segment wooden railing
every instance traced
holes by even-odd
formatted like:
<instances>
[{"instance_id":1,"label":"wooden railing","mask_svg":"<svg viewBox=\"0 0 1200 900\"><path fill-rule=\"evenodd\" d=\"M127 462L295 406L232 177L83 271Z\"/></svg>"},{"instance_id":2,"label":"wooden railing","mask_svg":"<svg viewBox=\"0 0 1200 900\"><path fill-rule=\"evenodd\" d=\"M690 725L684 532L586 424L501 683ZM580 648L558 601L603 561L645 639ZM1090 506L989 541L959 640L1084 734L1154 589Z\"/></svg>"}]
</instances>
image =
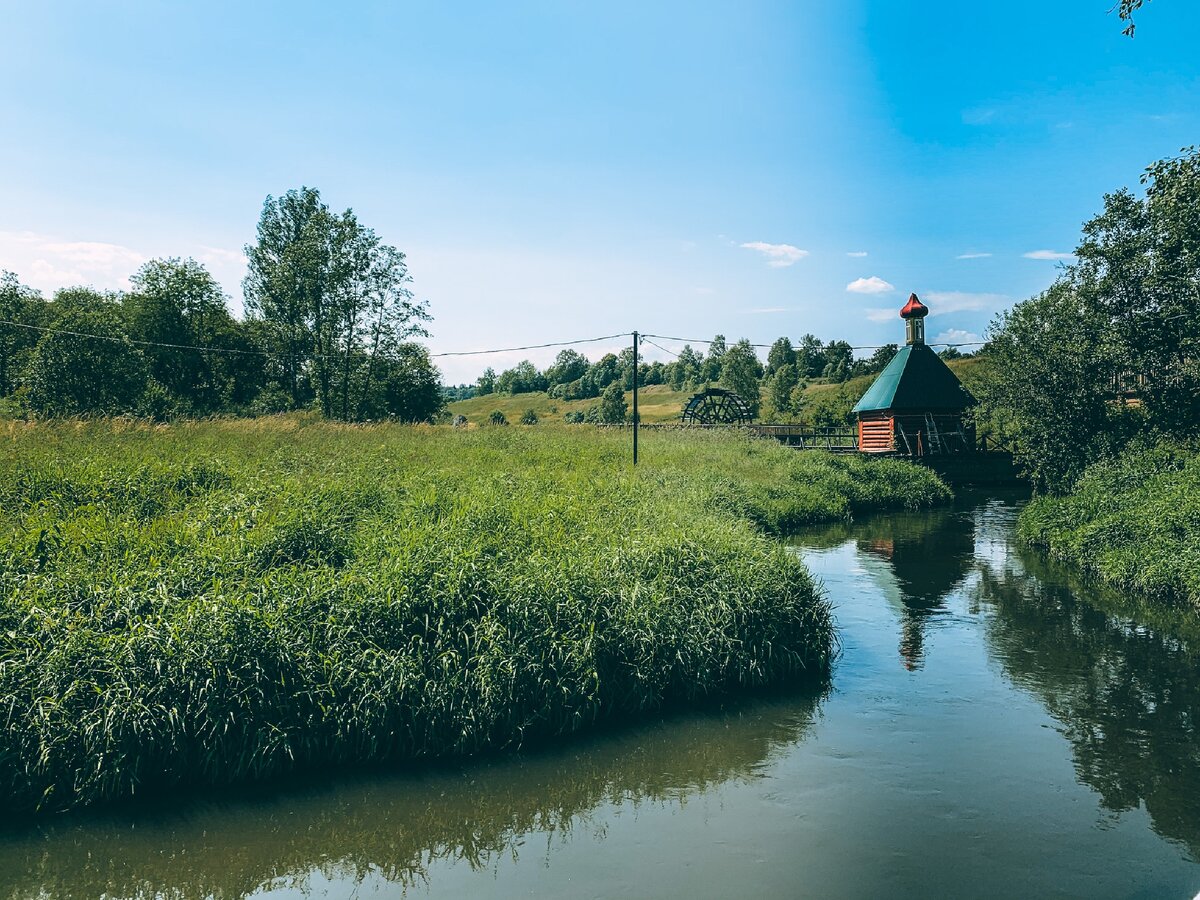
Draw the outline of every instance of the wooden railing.
<instances>
[{"instance_id":1,"label":"wooden railing","mask_svg":"<svg viewBox=\"0 0 1200 900\"><path fill-rule=\"evenodd\" d=\"M764 437L772 437L787 445L801 449L823 449L839 451L854 451L858 449L858 433L856 428L850 426L828 427L805 425L778 425L763 424L747 426L749 430Z\"/></svg>"}]
</instances>

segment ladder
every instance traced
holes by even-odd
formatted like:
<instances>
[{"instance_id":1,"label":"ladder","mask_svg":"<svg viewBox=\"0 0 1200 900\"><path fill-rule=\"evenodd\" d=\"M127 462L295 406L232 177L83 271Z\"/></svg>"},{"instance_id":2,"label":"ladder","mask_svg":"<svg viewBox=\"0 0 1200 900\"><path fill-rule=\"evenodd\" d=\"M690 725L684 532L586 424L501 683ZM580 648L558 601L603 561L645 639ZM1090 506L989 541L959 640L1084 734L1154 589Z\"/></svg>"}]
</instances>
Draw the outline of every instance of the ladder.
<instances>
[{"instance_id":1,"label":"ladder","mask_svg":"<svg viewBox=\"0 0 1200 900\"><path fill-rule=\"evenodd\" d=\"M932 453L943 454L946 452L946 448L937 428L936 423L931 413L926 412L925 417L926 430L929 436L930 449Z\"/></svg>"}]
</instances>

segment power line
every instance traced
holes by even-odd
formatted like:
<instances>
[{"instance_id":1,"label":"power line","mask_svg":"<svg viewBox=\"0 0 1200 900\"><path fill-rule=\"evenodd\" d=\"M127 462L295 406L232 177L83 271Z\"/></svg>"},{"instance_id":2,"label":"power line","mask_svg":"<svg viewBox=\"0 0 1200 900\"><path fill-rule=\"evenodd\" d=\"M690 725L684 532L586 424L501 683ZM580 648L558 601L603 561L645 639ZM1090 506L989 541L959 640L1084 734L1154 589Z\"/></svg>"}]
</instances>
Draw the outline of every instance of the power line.
<instances>
[{"instance_id":1,"label":"power line","mask_svg":"<svg viewBox=\"0 0 1200 900\"><path fill-rule=\"evenodd\" d=\"M51 334L56 334L114 342L126 342L140 346L160 347L172 349L191 350L202 352L212 352L244 355L267 356L274 355L266 351L244 350L232 348L206 347L139 340L132 339L125 336L100 335L69 330L44 327L0 319L0 324Z\"/></svg>"},{"instance_id":2,"label":"power line","mask_svg":"<svg viewBox=\"0 0 1200 900\"><path fill-rule=\"evenodd\" d=\"M640 335L643 342L655 347L660 350L673 356L678 360L681 355L673 351L658 344L653 341L648 339L644 335Z\"/></svg>"},{"instance_id":3,"label":"power line","mask_svg":"<svg viewBox=\"0 0 1200 900\"><path fill-rule=\"evenodd\" d=\"M137 346L192 351L204 353L219 353L265 357L280 356L277 352L218 347L190 345L132 339L122 336L102 335L34 325L0 318L0 324L48 334L55 334L120 343L126 341ZM463 357L498 354L602 342L625 337L632 333L618 333L604 336L513 347L466 351L449 351L431 354L430 358ZM647 343L679 359L679 354L654 342L651 338L688 344L714 344L713 340L684 338L654 334L644 334L640 337ZM952 348L984 345L985 341L955 343L935 342L928 345ZM877 350L889 345L872 346L851 346L850 350ZM341 358L326 354L312 353L309 358ZM769 349L773 345L761 344L749 344L755 349Z\"/></svg>"},{"instance_id":4,"label":"power line","mask_svg":"<svg viewBox=\"0 0 1200 900\"><path fill-rule=\"evenodd\" d=\"M627 337L633 333L621 333L599 337L555 342L518 347L484 350L443 352L430 355L434 358L482 355L559 347L598 342Z\"/></svg>"},{"instance_id":5,"label":"power line","mask_svg":"<svg viewBox=\"0 0 1200 900\"><path fill-rule=\"evenodd\" d=\"M272 351L245 350L232 348L208 347L132 339L124 336L117 336L80 332L66 329L37 326L0 318L0 325L7 325L48 334L53 334L113 342L127 342L139 346L205 352L210 352L269 357L280 355ZM431 354L431 358L469 356L523 351L598 342L626 337L625 333L599 337L547 343L520 347L467 351L453 351ZM308 354L312 358L340 358L324 354Z\"/></svg>"},{"instance_id":6,"label":"power line","mask_svg":"<svg viewBox=\"0 0 1200 900\"><path fill-rule=\"evenodd\" d=\"M656 338L688 344L703 344L710 345L716 342L710 339L691 339L653 334L642 335L643 338ZM986 344L986 341L952 343L946 342L937 342L927 343L927 346L959 347L966 346L980 346ZM849 346L850 350L872 350L881 349L893 345ZM750 348L769 349L774 345L749 343Z\"/></svg>"}]
</instances>

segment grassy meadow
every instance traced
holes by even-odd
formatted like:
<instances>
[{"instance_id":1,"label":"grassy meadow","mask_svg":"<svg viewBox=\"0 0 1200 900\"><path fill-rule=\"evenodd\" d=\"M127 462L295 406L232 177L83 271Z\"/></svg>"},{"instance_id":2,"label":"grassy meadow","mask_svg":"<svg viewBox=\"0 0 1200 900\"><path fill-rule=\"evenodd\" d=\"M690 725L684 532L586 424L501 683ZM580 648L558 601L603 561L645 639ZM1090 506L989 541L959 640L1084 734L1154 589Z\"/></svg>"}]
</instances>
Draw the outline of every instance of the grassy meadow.
<instances>
[{"instance_id":1,"label":"grassy meadow","mask_svg":"<svg viewBox=\"0 0 1200 900\"><path fill-rule=\"evenodd\" d=\"M1187 604L1200 611L1200 451L1165 446L1126 450L1119 458L1092 464L1068 496L1044 496L1033 500L1020 515L1019 532L1022 539L1118 588L1135 590L1153 600Z\"/></svg>"},{"instance_id":2,"label":"grassy meadow","mask_svg":"<svg viewBox=\"0 0 1200 900\"><path fill-rule=\"evenodd\" d=\"M667 705L699 702L727 691L824 673L836 645L828 607L799 560L765 532L869 509L930 505L949 496L932 473L903 463L798 452L733 434L645 434L642 466L631 469L627 433L584 428L350 426L286 417L159 426L117 421L0 424L0 810L60 809L182 786L231 783L323 766L463 755L521 745Z\"/></svg>"}]
</instances>

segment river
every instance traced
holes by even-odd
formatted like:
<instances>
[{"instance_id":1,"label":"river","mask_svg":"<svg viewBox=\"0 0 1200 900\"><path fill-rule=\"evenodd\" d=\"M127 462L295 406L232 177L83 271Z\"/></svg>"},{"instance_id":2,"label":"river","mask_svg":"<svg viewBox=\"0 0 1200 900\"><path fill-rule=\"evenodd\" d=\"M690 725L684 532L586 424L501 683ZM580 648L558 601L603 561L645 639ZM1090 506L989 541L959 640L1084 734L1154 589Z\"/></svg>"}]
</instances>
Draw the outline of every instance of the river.
<instances>
[{"instance_id":1,"label":"river","mask_svg":"<svg viewBox=\"0 0 1200 900\"><path fill-rule=\"evenodd\" d=\"M966 496L952 510L883 516L805 532L792 540L835 602L843 647L828 686L746 700L718 710L673 715L526 755L405 773L367 773L311 784L214 795L174 805L71 817L0 836L0 897L591 897L1087 897L1192 898L1200 888L1200 628L1186 615L1151 610L1085 583L1013 542L1018 498Z\"/></svg>"}]
</instances>

